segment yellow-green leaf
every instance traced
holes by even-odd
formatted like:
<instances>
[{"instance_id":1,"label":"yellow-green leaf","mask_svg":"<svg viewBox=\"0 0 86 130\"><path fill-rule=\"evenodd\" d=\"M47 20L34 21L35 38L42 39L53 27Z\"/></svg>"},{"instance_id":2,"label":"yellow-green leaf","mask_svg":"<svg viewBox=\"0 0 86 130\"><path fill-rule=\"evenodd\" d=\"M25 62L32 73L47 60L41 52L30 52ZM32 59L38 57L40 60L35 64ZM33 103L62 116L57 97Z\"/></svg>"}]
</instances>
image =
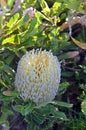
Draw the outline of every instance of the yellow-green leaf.
<instances>
[{"instance_id":1,"label":"yellow-green leaf","mask_svg":"<svg viewBox=\"0 0 86 130\"><path fill-rule=\"evenodd\" d=\"M50 10L46 1L44 0L38 0L40 5L42 9L44 14L47 16L49 16Z\"/></svg>"},{"instance_id":2,"label":"yellow-green leaf","mask_svg":"<svg viewBox=\"0 0 86 130\"><path fill-rule=\"evenodd\" d=\"M86 99L82 102L81 107L81 109L85 116L86 114Z\"/></svg>"},{"instance_id":3,"label":"yellow-green leaf","mask_svg":"<svg viewBox=\"0 0 86 130\"><path fill-rule=\"evenodd\" d=\"M19 17L19 13L16 13L13 17L12 16L10 20L7 24L7 27L13 27L14 25L17 21Z\"/></svg>"},{"instance_id":4,"label":"yellow-green leaf","mask_svg":"<svg viewBox=\"0 0 86 130\"><path fill-rule=\"evenodd\" d=\"M17 45L15 44L20 44L20 39L18 35L13 35L9 37L8 37L2 41L2 45L7 44L7 43Z\"/></svg>"}]
</instances>

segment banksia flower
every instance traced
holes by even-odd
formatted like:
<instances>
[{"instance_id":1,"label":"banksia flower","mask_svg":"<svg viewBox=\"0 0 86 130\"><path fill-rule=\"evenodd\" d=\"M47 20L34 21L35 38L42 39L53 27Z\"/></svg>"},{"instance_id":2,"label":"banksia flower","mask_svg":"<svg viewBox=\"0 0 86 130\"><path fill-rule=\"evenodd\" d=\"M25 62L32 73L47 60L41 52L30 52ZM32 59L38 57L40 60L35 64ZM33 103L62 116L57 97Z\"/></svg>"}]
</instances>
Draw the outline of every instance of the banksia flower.
<instances>
[{"instance_id":1,"label":"banksia flower","mask_svg":"<svg viewBox=\"0 0 86 130\"><path fill-rule=\"evenodd\" d=\"M37 104L44 103L42 102L50 101L54 99L57 93L59 84L60 82L60 75L61 71L60 68L60 64L56 56L53 56L52 52L50 50L49 52L45 50L43 52L41 49L35 50L33 49L25 54L20 60L18 64L17 71L15 79L15 87L19 93L21 98L25 101L30 100L31 100Z\"/></svg>"}]
</instances>

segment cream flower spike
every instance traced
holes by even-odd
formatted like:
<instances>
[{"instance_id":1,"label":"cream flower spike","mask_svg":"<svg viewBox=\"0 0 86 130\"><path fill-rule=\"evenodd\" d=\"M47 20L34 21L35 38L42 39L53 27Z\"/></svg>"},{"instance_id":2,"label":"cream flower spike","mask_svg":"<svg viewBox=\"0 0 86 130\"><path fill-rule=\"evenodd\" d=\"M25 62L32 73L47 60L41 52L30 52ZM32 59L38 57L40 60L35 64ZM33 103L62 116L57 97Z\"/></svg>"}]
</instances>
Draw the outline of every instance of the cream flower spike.
<instances>
[{"instance_id":1,"label":"cream flower spike","mask_svg":"<svg viewBox=\"0 0 86 130\"><path fill-rule=\"evenodd\" d=\"M57 93L60 81L60 77L61 73L60 64L56 56L53 56L52 52L50 51L45 51L47 50L42 51L41 49L34 50L34 49L25 54L20 60L18 64L17 71L15 78L15 87L16 89L19 93L21 98L25 101L31 100L37 104L40 104L44 102L53 100L55 97Z\"/></svg>"}]
</instances>

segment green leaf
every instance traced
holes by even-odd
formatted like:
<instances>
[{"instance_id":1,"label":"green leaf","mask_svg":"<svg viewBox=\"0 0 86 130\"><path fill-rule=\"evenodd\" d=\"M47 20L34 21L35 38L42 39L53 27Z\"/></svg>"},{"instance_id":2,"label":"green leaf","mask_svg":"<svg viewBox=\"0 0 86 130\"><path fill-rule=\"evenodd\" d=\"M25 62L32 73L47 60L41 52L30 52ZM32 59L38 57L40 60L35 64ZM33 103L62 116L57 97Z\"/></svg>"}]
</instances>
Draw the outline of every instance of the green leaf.
<instances>
[{"instance_id":1,"label":"green leaf","mask_svg":"<svg viewBox=\"0 0 86 130\"><path fill-rule=\"evenodd\" d=\"M7 83L7 87L9 83L10 85L11 83L9 76L5 73L3 73L2 78L5 83Z\"/></svg>"},{"instance_id":2,"label":"green leaf","mask_svg":"<svg viewBox=\"0 0 86 130\"><path fill-rule=\"evenodd\" d=\"M78 10L78 9L80 5L81 0L75 0L77 1L73 0L64 0L64 2L67 8L71 10Z\"/></svg>"},{"instance_id":3,"label":"green leaf","mask_svg":"<svg viewBox=\"0 0 86 130\"><path fill-rule=\"evenodd\" d=\"M14 99L13 98L12 96L6 96L2 94L0 94L0 100L4 101L9 102Z\"/></svg>"},{"instance_id":4,"label":"green leaf","mask_svg":"<svg viewBox=\"0 0 86 130\"><path fill-rule=\"evenodd\" d=\"M71 108L72 106L73 105L66 102L58 101L51 101L49 102L45 102L35 107L35 108L39 108L44 107L49 104L55 105L63 107Z\"/></svg>"},{"instance_id":5,"label":"green leaf","mask_svg":"<svg viewBox=\"0 0 86 130\"><path fill-rule=\"evenodd\" d=\"M1 71L1 75L2 75L0 79L0 84L3 84L1 85L5 87L8 88L12 86L15 75L15 74L14 70L10 67L6 65L4 65Z\"/></svg>"},{"instance_id":6,"label":"green leaf","mask_svg":"<svg viewBox=\"0 0 86 130\"><path fill-rule=\"evenodd\" d=\"M58 95L60 95L64 94L69 86L69 83L65 81L66 82L61 83L58 90Z\"/></svg>"},{"instance_id":7,"label":"green leaf","mask_svg":"<svg viewBox=\"0 0 86 130\"><path fill-rule=\"evenodd\" d=\"M0 80L0 84L5 87L8 88L8 86L1 78Z\"/></svg>"},{"instance_id":8,"label":"green leaf","mask_svg":"<svg viewBox=\"0 0 86 130\"><path fill-rule=\"evenodd\" d=\"M10 114L13 114L11 110L10 110L6 107L2 107L2 115L0 117L0 124L7 124L8 126L8 120L7 119Z\"/></svg>"},{"instance_id":9,"label":"green leaf","mask_svg":"<svg viewBox=\"0 0 86 130\"><path fill-rule=\"evenodd\" d=\"M15 56L14 54L10 54L6 59L7 66L8 65L10 65Z\"/></svg>"},{"instance_id":10,"label":"green leaf","mask_svg":"<svg viewBox=\"0 0 86 130\"><path fill-rule=\"evenodd\" d=\"M36 123L35 125L34 121L31 121L29 126L28 126L27 130L36 130Z\"/></svg>"},{"instance_id":11,"label":"green leaf","mask_svg":"<svg viewBox=\"0 0 86 130\"><path fill-rule=\"evenodd\" d=\"M15 15L11 17L10 21L7 23L7 27L11 28L12 27L15 25L19 18L19 13L16 13Z\"/></svg>"},{"instance_id":12,"label":"green leaf","mask_svg":"<svg viewBox=\"0 0 86 130\"><path fill-rule=\"evenodd\" d=\"M26 14L23 19L22 24L26 24L24 23L28 22L29 18L30 18L28 14Z\"/></svg>"},{"instance_id":13,"label":"green leaf","mask_svg":"<svg viewBox=\"0 0 86 130\"><path fill-rule=\"evenodd\" d=\"M81 105L81 109L84 115L86 115L86 99L84 100L83 101Z\"/></svg>"},{"instance_id":14,"label":"green leaf","mask_svg":"<svg viewBox=\"0 0 86 130\"><path fill-rule=\"evenodd\" d=\"M25 105L16 105L15 104L14 109L19 112L23 115L25 116L32 112L34 108L35 105L33 104L35 103L29 102Z\"/></svg>"},{"instance_id":15,"label":"green leaf","mask_svg":"<svg viewBox=\"0 0 86 130\"><path fill-rule=\"evenodd\" d=\"M22 115L26 116L27 115L33 111L34 107L34 103L31 102L21 108L21 111Z\"/></svg>"},{"instance_id":16,"label":"green leaf","mask_svg":"<svg viewBox=\"0 0 86 130\"><path fill-rule=\"evenodd\" d=\"M37 110L32 113L33 114L33 118L32 118L35 123L38 124L42 124L45 120L47 116L43 114L45 113L43 112L44 113L39 112L42 110L37 111Z\"/></svg>"},{"instance_id":17,"label":"green leaf","mask_svg":"<svg viewBox=\"0 0 86 130\"><path fill-rule=\"evenodd\" d=\"M44 102L42 103L35 107L35 108L40 109L38 108L44 107L51 102Z\"/></svg>"},{"instance_id":18,"label":"green leaf","mask_svg":"<svg viewBox=\"0 0 86 130\"><path fill-rule=\"evenodd\" d=\"M46 119L50 121L51 122L52 120L52 122L58 119L64 120L68 120L67 119L66 115L62 112L59 111L57 107L51 104L47 104L47 105L42 107L38 109L34 109L33 114L33 120L38 124L42 124L45 120L46 122Z\"/></svg>"},{"instance_id":19,"label":"green leaf","mask_svg":"<svg viewBox=\"0 0 86 130\"><path fill-rule=\"evenodd\" d=\"M74 76L75 73L72 71L65 71L67 72L62 72L62 76L64 77L68 77L68 78L72 76Z\"/></svg>"},{"instance_id":20,"label":"green leaf","mask_svg":"<svg viewBox=\"0 0 86 130\"><path fill-rule=\"evenodd\" d=\"M53 114L54 112L54 117L57 119L63 120L67 120L67 118L65 114L63 112L59 111L54 111Z\"/></svg>"},{"instance_id":21,"label":"green leaf","mask_svg":"<svg viewBox=\"0 0 86 130\"><path fill-rule=\"evenodd\" d=\"M15 76L15 74L14 70L10 67L6 65L4 65L3 70L8 74Z\"/></svg>"},{"instance_id":22,"label":"green leaf","mask_svg":"<svg viewBox=\"0 0 86 130\"><path fill-rule=\"evenodd\" d=\"M33 119L37 124L41 124L47 119L49 119L47 118L51 115L49 114L53 115L53 112L55 108L53 105L49 104L45 105L47 106L42 107L37 109L37 108L34 109L33 114Z\"/></svg>"},{"instance_id":23,"label":"green leaf","mask_svg":"<svg viewBox=\"0 0 86 130\"><path fill-rule=\"evenodd\" d=\"M37 18L35 16L27 28L29 29L23 34L24 39L26 40L30 37L35 35L38 31L38 27L39 25L37 21ZM28 42L30 41L29 39ZM31 40L32 40L32 39L31 38Z\"/></svg>"},{"instance_id":24,"label":"green leaf","mask_svg":"<svg viewBox=\"0 0 86 130\"><path fill-rule=\"evenodd\" d=\"M0 69L2 69L4 65L4 62L2 61L0 61Z\"/></svg>"},{"instance_id":25,"label":"green leaf","mask_svg":"<svg viewBox=\"0 0 86 130\"><path fill-rule=\"evenodd\" d=\"M64 102L60 101L52 101L51 104L63 107L70 108L74 105Z\"/></svg>"},{"instance_id":26,"label":"green leaf","mask_svg":"<svg viewBox=\"0 0 86 130\"><path fill-rule=\"evenodd\" d=\"M12 107L15 109L13 110L15 110L20 113L21 113L22 106L23 107L25 106L20 105L16 105Z\"/></svg>"},{"instance_id":27,"label":"green leaf","mask_svg":"<svg viewBox=\"0 0 86 130\"><path fill-rule=\"evenodd\" d=\"M17 45L15 44L20 44L20 40L19 35L10 35L12 36L8 37L2 41L2 45L9 43L12 44Z\"/></svg>"},{"instance_id":28,"label":"green leaf","mask_svg":"<svg viewBox=\"0 0 86 130\"><path fill-rule=\"evenodd\" d=\"M36 111L36 112L39 111L37 112L41 114L44 115L42 114L47 115L52 114L54 109L56 109L54 106L48 103L49 104L47 104L44 106L43 106L37 110ZM58 109L57 108L57 110L58 110Z\"/></svg>"}]
</instances>

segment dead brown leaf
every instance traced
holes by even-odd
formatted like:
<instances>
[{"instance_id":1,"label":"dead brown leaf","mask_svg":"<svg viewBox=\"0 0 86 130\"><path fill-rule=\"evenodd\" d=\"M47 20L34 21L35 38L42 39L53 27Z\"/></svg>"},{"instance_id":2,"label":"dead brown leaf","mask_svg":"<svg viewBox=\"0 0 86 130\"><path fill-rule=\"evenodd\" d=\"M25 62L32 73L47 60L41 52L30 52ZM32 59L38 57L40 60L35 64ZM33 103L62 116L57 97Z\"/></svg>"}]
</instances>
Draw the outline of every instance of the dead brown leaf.
<instances>
[{"instance_id":1,"label":"dead brown leaf","mask_svg":"<svg viewBox=\"0 0 86 130\"><path fill-rule=\"evenodd\" d=\"M79 47L82 49L86 49L86 43L82 43L71 36L72 41Z\"/></svg>"},{"instance_id":2,"label":"dead brown leaf","mask_svg":"<svg viewBox=\"0 0 86 130\"><path fill-rule=\"evenodd\" d=\"M71 51L67 52L67 55L70 57L68 58L73 58L79 55L79 51Z\"/></svg>"},{"instance_id":3,"label":"dead brown leaf","mask_svg":"<svg viewBox=\"0 0 86 130\"><path fill-rule=\"evenodd\" d=\"M2 8L6 5L6 1L4 0L0 0L0 4Z\"/></svg>"},{"instance_id":4,"label":"dead brown leaf","mask_svg":"<svg viewBox=\"0 0 86 130\"><path fill-rule=\"evenodd\" d=\"M10 91L5 91L4 90L3 95L8 96L10 96Z\"/></svg>"}]
</instances>

